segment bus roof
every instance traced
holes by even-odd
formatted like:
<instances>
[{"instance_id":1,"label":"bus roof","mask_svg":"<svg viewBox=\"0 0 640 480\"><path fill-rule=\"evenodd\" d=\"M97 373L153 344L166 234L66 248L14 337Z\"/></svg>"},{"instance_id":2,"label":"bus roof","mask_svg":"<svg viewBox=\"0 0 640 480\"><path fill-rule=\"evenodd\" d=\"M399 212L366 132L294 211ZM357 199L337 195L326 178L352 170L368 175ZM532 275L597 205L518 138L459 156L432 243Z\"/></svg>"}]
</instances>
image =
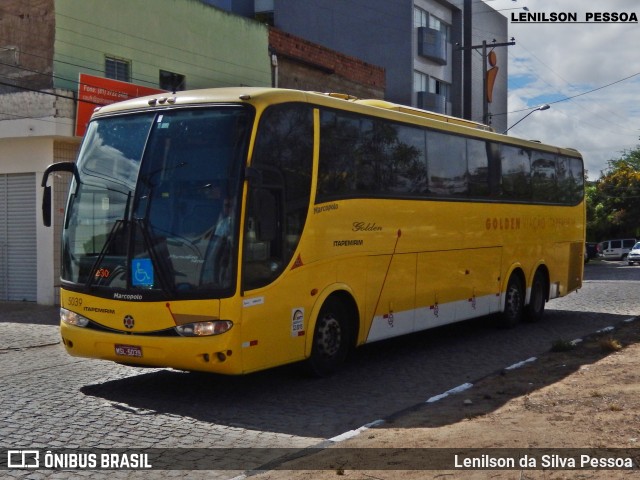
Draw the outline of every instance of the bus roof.
<instances>
[{"instance_id":1,"label":"bus roof","mask_svg":"<svg viewBox=\"0 0 640 480\"><path fill-rule=\"evenodd\" d=\"M349 95L338 93L307 92L297 90L251 87L230 87L174 92L170 92L132 99L102 107L97 107L96 112L103 113L149 107L176 104L192 104L242 100L247 101L264 97L274 100L278 97L286 96L289 101L312 101L313 97L317 100L328 97L334 99L350 102L354 104L380 108L453 124L490 131L494 130L485 124L394 103L378 99L361 99Z\"/></svg>"},{"instance_id":2,"label":"bus roof","mask_svg":"<svg viewBox=\"0 0 640 480\"><path fill-rule=\"evenodd\" d=\"M476 133L467 131L467 135L476 135L526 147L560 152L572 156L581 156L576 149L558 147L495 133L494 129L485 124L377 99L360 99L346 94L311 92L298 90L261 87L227 87L162 93L149 96L136 98L96 108L93 115L97 117L105 115L173 106L183 106L216 103L250 103L257 106L285 102L303 102L358 112L375 116L391 117L411 123L426 125L432 122L445 123L462 134L465 129L473 129ZM416 117L427 121L417 121ZM383 114L379 111L384 110L388 114Z\"/></svg>"},{"instance_id":3,"label":"bus roof","mask_svg":"<svg viewBox=\"0 0 640 480\"><path fill-rule=\"evenodd\" d=\"M392 110L407 114L414 115L438 121L442 121L448 123L489 131L494 131L492 127L481 123L455 117L417 108L393 103L382 100L370 99L357 99L354 103Z\"/></svg>"}]
</instances>

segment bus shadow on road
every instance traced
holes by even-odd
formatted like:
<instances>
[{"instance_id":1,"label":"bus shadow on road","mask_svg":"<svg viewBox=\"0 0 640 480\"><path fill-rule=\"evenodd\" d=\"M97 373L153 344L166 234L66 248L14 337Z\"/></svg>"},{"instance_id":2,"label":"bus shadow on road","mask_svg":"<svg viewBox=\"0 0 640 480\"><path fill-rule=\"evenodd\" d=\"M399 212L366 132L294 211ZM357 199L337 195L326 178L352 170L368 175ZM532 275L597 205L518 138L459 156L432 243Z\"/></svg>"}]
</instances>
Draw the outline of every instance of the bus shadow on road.
<instances>
[{"instance_id":1,"label":"bus shadow on road","mask_svg":"<svg viewBox=\"0 0 640 480\"><path fill-rule=\"evenodd\" d=\"M446 414L428 415L426 426L444 425L461 421L472 415L483 415L532 390L552 384L604 356L590 351L588 355L577 354L583 346L564 353L549 353L553 341L561 339L568 341L577 327L590 333L609 325L619 325L620 331L636 327L623 322L628 316L550 310L541 322L506 330L496 329L489 318L461 323L365 346L356 350L342 370L330 378L309 378L297 364L239 377L161 370L130 376L124 379L89 385L80 388L83 394L104 399L132 415L153 415L164 414L187 417L212 424L305 437L331 438L381 419L388 425L415 411L434 406L426 401L461 384L477 382L490 376L497 376L505 385L472 408L453 408ZM533 382L518 380L524 372L543 364L540 360L513 371L504 368L531 357L558 360L558 367L547 367Z\"/></svg>"}]
</instances>

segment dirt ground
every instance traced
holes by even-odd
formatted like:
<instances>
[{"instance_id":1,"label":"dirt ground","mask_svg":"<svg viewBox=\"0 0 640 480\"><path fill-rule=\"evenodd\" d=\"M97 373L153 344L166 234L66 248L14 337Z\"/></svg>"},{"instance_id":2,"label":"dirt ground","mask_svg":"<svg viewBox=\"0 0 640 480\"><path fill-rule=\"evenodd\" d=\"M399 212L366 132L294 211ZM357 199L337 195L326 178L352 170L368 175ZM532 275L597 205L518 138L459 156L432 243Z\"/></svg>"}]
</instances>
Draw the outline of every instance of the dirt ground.
<instances>
[{"instance_id":1,"label":"dirt ground","mask_svg":"<svg viewBox=\"0 0 640 480\"><path fill-rule=\"evenodd\" d=\"M332 455L329 468L322 470L297 470L316 464L309 455L252 478L262 479L379 479L543 479L623 479L640 478L640 320L619 324L614 330L593 335L574 346L560 343L539 358L515 369L502 371L475 382L472 387L401 413L348 439L321 451ZM623 449L615 454L633 463L633 468L613 469L592 468L570 469L572 457L580 467L581 454L589 453L588 449L610 449ZM459 453L459 465L467 458L496 454L514 458L516 469L503 470L454 467L453 453ZM427 456L444 454L446 461L435 465L448 470L416 469L422 460L410 455ZM536 457L536 468L524 469L519 468L520 457L529 452ZM375 470L351 466L360 461L367 465L375 463ZM399 471L408 464L413 465L413 469ZM336 453L335 449L344 449L342 453ZM551 455L543 460L542 454Z\"/></svg>"}]
</instances>

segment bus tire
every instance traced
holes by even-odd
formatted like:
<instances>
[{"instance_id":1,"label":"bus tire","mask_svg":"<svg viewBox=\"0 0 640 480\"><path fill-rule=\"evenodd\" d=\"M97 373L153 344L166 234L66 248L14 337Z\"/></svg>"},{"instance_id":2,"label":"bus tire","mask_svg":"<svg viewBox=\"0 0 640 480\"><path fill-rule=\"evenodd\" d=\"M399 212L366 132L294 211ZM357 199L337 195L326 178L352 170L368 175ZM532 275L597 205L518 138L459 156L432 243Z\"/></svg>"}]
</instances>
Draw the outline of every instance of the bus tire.
<instances>
[{"instance_id":1,"label":"bus tire","mask_svg":"<svg viewBox=\"0 0 640 480\"><path fill-rule=\"evenodd\" d=\"M541 320L544 314L545 306L547 299L547 282L545 276L541 271L537 271L532 282L530 300L529 304L525 307L524 316L525 321L530 322L537 322Z\"/></svg>"},{"instance_id":2,"label":"bus tire","mask_svg":"<svg viewBox=\"0 0 640 480\"><path fill-rule=\"evenodd\" d=\"M335 298L329 298L322 307L319 313L314 332L311 354L308 360L308 364L312 373L316 376L323 377L329 376L339 369L346 358L349 349L350 339L347 311L342 302Z\"/></svg>"},{"instance_id":3,"label":"bus tire","mask_svg":"<svg viewBox=\"0 0 640 480\"><path fill-rule=\"evenodd\" d=\"M522 283L517 274L512 274L507 285L505 293L505 304L503 312L499 317L498 323L500 327L507 328L515 327L522 319L524 307L524 290L522 286Z\"/></svg>"}]
</instances>

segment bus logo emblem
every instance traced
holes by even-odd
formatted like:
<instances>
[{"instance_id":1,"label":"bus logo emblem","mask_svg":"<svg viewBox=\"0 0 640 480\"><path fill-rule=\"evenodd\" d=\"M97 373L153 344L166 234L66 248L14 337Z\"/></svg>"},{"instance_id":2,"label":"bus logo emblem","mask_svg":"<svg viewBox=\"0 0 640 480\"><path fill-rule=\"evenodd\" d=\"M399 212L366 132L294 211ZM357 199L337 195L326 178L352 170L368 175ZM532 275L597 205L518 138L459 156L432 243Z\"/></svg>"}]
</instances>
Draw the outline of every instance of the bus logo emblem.
<instances>
[{"instance_id":1,"label":"bus logo emblem","mask_svg":"<svg viewBox=\"0 0 640 480\"><path fill-rule=\"evenodd\" d=\"M123 322L124 326L128 329L132 329L134 326L135 322L133 317L129 315L128 315L124 317Z\"/></svg>"}]
</instances>

